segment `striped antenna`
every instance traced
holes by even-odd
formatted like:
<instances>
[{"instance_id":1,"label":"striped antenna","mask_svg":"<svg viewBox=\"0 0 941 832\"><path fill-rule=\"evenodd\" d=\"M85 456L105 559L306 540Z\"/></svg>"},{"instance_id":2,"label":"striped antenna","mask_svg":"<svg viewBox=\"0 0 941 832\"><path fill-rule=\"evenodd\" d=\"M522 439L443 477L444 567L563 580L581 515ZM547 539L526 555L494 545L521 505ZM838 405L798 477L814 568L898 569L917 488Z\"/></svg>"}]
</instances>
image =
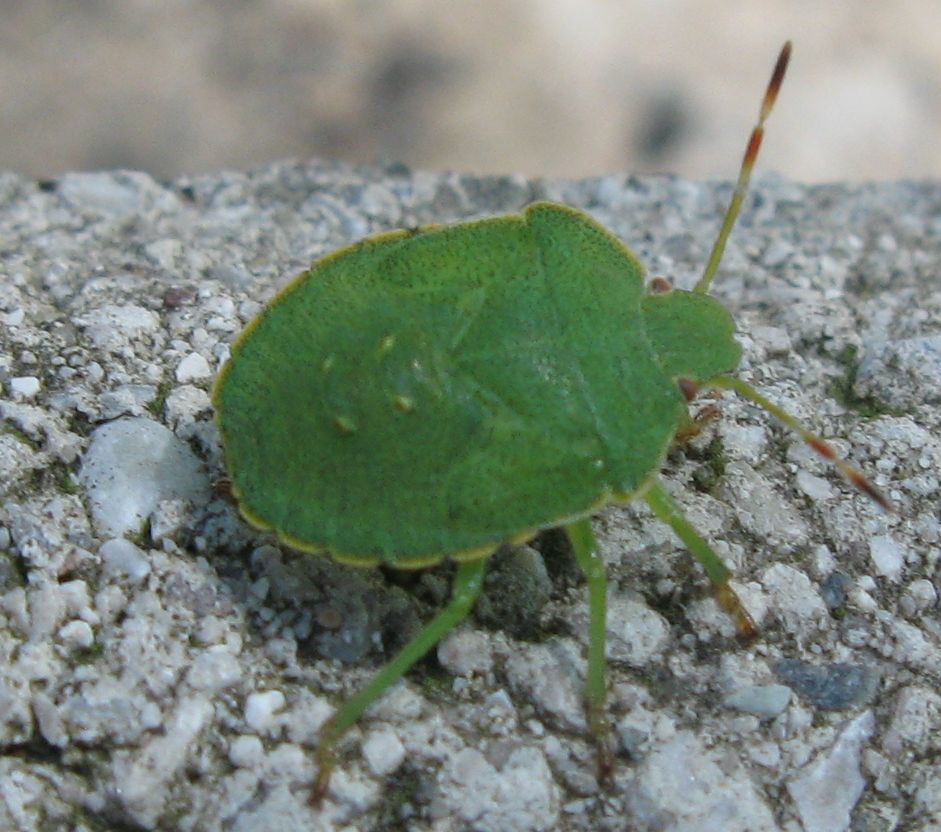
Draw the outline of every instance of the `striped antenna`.
<instances>
[{"instance_id":1,"label":"striped antenna","mask_svg":"<svg viewBox=\"0 0 941 832\"><path fill-rule=\"evenodd\" d=\"M732 198L703 273L692 291L699 293L707 292L721 261L728 237L739 214L764 133L764 124L773 107L784 78L791 53L791 42L787 41L784 45L779 55L762 102L759 118L751 133L744 156Z\"/></svg>"},{"instance_id":2,"label":"striped antenna","mask_svg":"<svg viewBox=\"0 0 941 832\"><path fill-rule=\"evenodd\" d=\"M832 446L819 436L803 426L790 414L769 400L750 385L740 379L730 376L719 376L709 380L708 385L732 390L770 413L786 426L798 434L801 438L812 450L832 464L846 479L850 484L869 498L887 512L893 512L892 503L856 468L840 458Z\"/></svg>"}]
</instances>

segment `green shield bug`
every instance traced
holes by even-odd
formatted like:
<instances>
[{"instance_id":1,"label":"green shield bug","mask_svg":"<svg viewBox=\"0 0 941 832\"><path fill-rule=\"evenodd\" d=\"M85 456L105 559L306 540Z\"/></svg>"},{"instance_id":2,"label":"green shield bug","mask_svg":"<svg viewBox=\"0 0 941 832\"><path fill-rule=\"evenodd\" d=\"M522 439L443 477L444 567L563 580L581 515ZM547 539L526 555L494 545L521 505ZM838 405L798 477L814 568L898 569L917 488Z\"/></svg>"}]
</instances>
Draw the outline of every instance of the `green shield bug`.
<instances>
[{"instance_id":1,"label":"green shield bug","mask_svg":"<svg viewBox=\"0 0 941 832\"><path fill-rule=\"evenodd\" d=\"M327 788L339 738L381 694L469 613L481 589L486 558L502 545L527 540L543 529L563 526L588 585L591 615L585 705L603 768L610 765L604 714L606 581L589 516L610 502L642 499L669 525L703 567L722 606L731 613L742 636L754 634L752 621L729 584L730 571L659 483L657 473L672 442L690 426L688 404L702 388L730 389L770 412L837 467L856 487L887 508L884 497L824 442L746 383L730 375L740 359L729 312L706 294L740 209L769 115L791 56L789 42L781 51L748 143L732 199L701 279L691 291L676 290L660 277L645 285L642 267L628 248L585 214L563 205L535 202L516 215L381 234L327 256L281 291L239 337L214 387L213 400L233 493L246 520L303 552L327 552L342 563L412 569L451 559L457 564L451 601L365 687L341 705L320 732L313 800L320 800Z\"/></svg>"}]
</instances>

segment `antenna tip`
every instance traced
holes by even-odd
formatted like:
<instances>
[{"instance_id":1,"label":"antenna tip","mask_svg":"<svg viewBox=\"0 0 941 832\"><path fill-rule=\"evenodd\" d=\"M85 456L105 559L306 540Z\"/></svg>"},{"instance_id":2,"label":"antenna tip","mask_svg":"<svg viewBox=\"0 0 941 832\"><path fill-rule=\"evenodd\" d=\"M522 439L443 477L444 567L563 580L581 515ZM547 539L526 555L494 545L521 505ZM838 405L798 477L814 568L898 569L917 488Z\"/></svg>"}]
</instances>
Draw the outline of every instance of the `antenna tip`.
<instances>
[{"instance_id":1,"label":"antenna tip","mask_svg":"<svg viewBox=\"0 0 941 832\"><path fill-rule=\"evenodd\" d=\"M792 48L792 43L789 39L783 46L776 62L768 87L763 107L763 117L767 116L782 84L790 59Z\"/></svg>"}]
</instances>

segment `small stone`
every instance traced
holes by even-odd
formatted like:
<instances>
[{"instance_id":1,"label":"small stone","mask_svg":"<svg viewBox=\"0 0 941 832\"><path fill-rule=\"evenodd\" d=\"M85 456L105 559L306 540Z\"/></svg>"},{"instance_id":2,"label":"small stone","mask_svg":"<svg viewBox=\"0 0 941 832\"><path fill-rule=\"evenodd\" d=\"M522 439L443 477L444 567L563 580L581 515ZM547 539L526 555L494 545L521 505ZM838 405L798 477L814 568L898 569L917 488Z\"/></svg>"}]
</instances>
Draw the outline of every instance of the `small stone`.
<instances>
[{"instance_id":1,"label":"small stone","mask_svg":"<svg viewBox=\"0 0 941 832\"><path fill-rule=\"evenodd\" d=\"M438 660L447 671L455 675L464 677L476 674L487 674L493 669L493 656L488 637L479 631L462 629L449 633L439 644L437 650Z\"/></svg>"},{"instance_id":2,"label":"small stone","mask_svg":"<svg viewBox=\"0 0 941 832\"><path fill-rule=\"evenodd\" d=\"M129 754L115 754L110 761L115 793L123 806L133 819L135 824L147 828L155 828L157 819L163 811L170 794L169 785L185 765L196 738L214 719L214 708L210 701L201 696L182 698L165 723L164 732Z\"/></svg>"},{"instance_id":3,"label":"small stone","mask_svg":"<svg viewBox=\"0 0 941 832\"><path fill-rule=\"evenodd\" d=\"M146 408L157 396L157 389L155 385L135 384L126 384L104 393L98 399L98 404L100 408L102 418L106 420L112 420L125 415L141 416L146 413Z\"/></svg>"},{"instance_id":4,"label":"small stone","mask_svg":"<svg viewBox=\"0 0 941 832\"><path fill-rule=\"evenodd\" d=\"M864 347L854 385L854 393L863 398L870 396L893 407L905 409L941 402L941 335L925 335L916 337L885 341L864 342Z\"/></svg>"},{"instance_id":5,"label":"small stone","mask_svg":"<svg viewBox=\"0 0 941 832\"><path fill-rule=\"evenodd\" d=\"M924 632L909 623L898 618L896 618L889 623L888 631L894 644L886 654L891 656L897 661L914 665L930 666L933 673L938 665L937 650L933 641L929 641Z\"/></svg>"},{"instance_id":6,"label":"small stone","mask_svg":"<svg viewBox=\"0 0 941 832\"><path fill-rule=\"evenodd\" d=\"M670 628L664 617L643 603L613 593L608 602L606 654L609 660L623 663L636 668L642 667L656 657L661 655L670 639ZM589 631L586 625L584 632Z\"/></svg>"},{"instance_id":7,"label":"small stone","mask_svg":"<svg viewBox=\"0 0 941 832\"><path fill-rule=\"evenodd\" d=\"M724 441L724 446L729 458L742 460L755 465L765 452L768 441L768 431L765 427L758 425L740 425L722 422L718 428Z\"/></svg>"},{"instance_id":8,"label":"small stone","mask_svg":"<svg viewBox=\"0 0 941 832\"><path fill-rule=\"evenodd\" d=\"M206 390L187 384L175 388L167 397L164 404L164 412L168 420L174 424L187 424L193 422L199 414L211 410L211 402Z\"/></svg>"},{"instance_id":9,"label":"small stone","mask_svg":"<svg viewBox=\"0 0 941 832\"><path fill-rule=\"evenodd\" d=\"M513 830L517 832L533 832L557 828L560 809L559 792L544 754L538 748L520 747L514 750L496 767L479 750L466 748L451 755L445 760L438 778L438 789L430 810L433 819L448 818L459 822L458 827L485 830Z\"/></svg>"},{"instance_id":10,"label":"small stone","mask_svg":"<svg viewBox=\"0 0 941 832\"><path fill-rule=\"evenodd\" d=\"M34 470L43 466L43 457L35 453L28 443L10 434L0 433L0 495L4 494L15 489L19 481L25 478Z\"/></svg>"},{"instance_id":11,"label":"small stone","mask_svg":"<svg viewBox=\"0 0 941 832\"><path fill-rule=\"evenodd\" d=\"M267 771L272 778L294 782L302 782L309 779L313 768L310 760L304 750L298 745L291 743L280 743L267 754L265 761Z\"/></svg>"},{"instance_id":12,"label":"small stone","mask_svg":"<svg viewBox=\"0 0 941 832\"><path fill-rule=\"evenodd\" d=\"M225 624L219 617L210 615L203 618L199 622L195 637L200 644L207 645L217 644L222 641L227 631Z\"/></svg>"},{"instance_id":13,"label":"small stone","mask_svg":"<svg viewBox=\"0 0 941 832\"><path fill-rule=\"evenodd\" d=\"M245 722L250 728L259 733L270 733L281 726L276 712L283 710L286 701L283 693L278 690L270 690L250 694L246 700L244 715Z\"/></svg>"},{"instance_id":14,"label":"small stone","mask_svg":"<svg viewBox=\"0 0 941 832\"><path fill-rule=\"evenodd\" d=\"M775 675L806 700L816 707L825 710L841 710L851 708L869 701L877 690L879 675L877 669L843 663L835 663L820 666L798 659L784 659L774 666Z\"/></svg>"},{"instance_id":15,"label":"small stone","mask_svg":"<svg viewBox=\"0 0 941 832\"><path fill-rule=\"evenodd\" d=\"M941 748L939 737L941 730L941 695L920 685L902 688L897 697L890 725L883 738L883 748L891 757L896 758L906 750L910 750L922 756Z\"/></svg>"},{"instance_id":16,"label":"small stone","mask_svg":"<svg viewBox=\"0 0 941 832\"><path fill-rule=\"evenodd\" d=\"M17 398L30 398L36 395L41 389L41 384L39 379L34 376L23 376L9 379L9 386L12 395Z\"/></svg>"},{"instance_id":17,"label":"small stone","mask_svg":"<svg viewBox=\"0 0 941 832\"><path fill-rule=\"evenodd\" d=\"M775 564L763 572L761 580L769 595L768 611L780 621L788 631L798 635L807 635L829 618L826 606L808 577L802 572L786 564Z\"/></svg>"},{"instance_id":18,"label":"small stone","mask_svg":"<svg viewBox=\"0 0 941 832\"><path fill-rule=\"evenodd\" d=\"M144 552L130 541L123 538L113 538L104 543L99 549L98 553L102 560L105 574L114 577L125 577L134 582L140 581L150 573L150 565Z\"/></svg>"},{"instance_id":19,"label":"small stone","mask_svg":"<svg viewBox=\"0 0 941 832\"><path fill-rule=\"evenodd\" d=\"M915 610L922 611L932 608L938 600L938 594L932 582L927 579L921 578L913 581L909 584L906 590L906 596L911 598L912 605Z\"/></svg>"},{"instance_id":20,"label":"small stone","mask_svg":"<svg viewBox=\"0 0 941 832\"><path fill-rule=\"evenodd\" d=\"M30 620L29 638L31 642L41 642L48 638L56 629L65 616L65 599L59 588L58 584L48 581L43 581L29 587L28 594L28 600Z\"/></svg>"},{"instance_id":21,"label":"small stone","mask_svg":"<svg viewBox=\"0 0 941 832\"><path fill-rule=\"evenodd\" d=\"M784 355L789 355L793 349L788 331L779 327L763 325L757 325L751 331L753 338L759 343L764 345L769 354ZM775 241L771 243L772 248L781 241Z\"/></svg>"},{"instance_id":22,"label":"small stone","mask_svg":"<svg viewBox=\"0 0 941 832\"><path fill-rule=\"evenodd\" d=\"M875 722L872 712L867 711L854 719L843 729L832 746L803 768L798 776L786 785L794 802L806 832L842 832L850 827L850 814L863 792L865 780L860 771L860 754L862 745L873 733Z\"/></svg>"},{"instance_id":23,"label":"small stone","mask_svg":"<svg viewBox=\"0 0 941 832\"><path fill-rule=\"evenodd\" d=\"M154 312L139 306L129 304L125 305L107 305L95 308L75 321L77 325L84 328L86 335L94 347L113 352L120 351L130 341L154 335L160 326L160 319Z\"/></svg>"},{"instance_id":24,"label":"small stone","mask_svg":"<svg viewBox=\"0 0 941 832\"><path fill-rule=\"evenodd\" d=\"M157 544L166 539L174 539L182 530L186 529L188 521L192 518L188 502L183 499L172 499L160 500L152 513L148 516L150 535L152 541Z\"/></svg>"},{"instance_id":25,"label":"small stone","mask_svg":"<svg viewBox=\"0 0 941 832\"><path fill-rule=\"evenodd\" d=\"M900 580L905 561L903 551L897 542L890 535L878 535L871 538L869 545L871 560L875 568L876 574L883 576L894 582Z\"/></svg>"},{"instance_id":26,"label":"small stone","mask_svg":"<svg viewBox=\"0 0 941 832\"><path fill-rule=\"evenodd\" d=\"M187 675L187 682L195 688L213 692L223 689L232 685L241 678L241 669L237 659L224 645L218 645L200 653L196 658Z\"/></svg>"},{"instance_id":27,"label":"small stone","mask_svg":"<svg viewBox=\"0 0 941 832\"><path fill-rule=\"evenodd\" d=\"M334 710L325 698L316 696L308 691L299 691L293 699L291 708L282 718L288 739L295 743L306 745L315 744L322 726L332 714Z\"/></svg>"},{"instance_id":28,"label":"small stone","mask_svg":"<svg viewBox=\"0 0 941 832\"><path fill-rule=\"evenodd\" d=\"M798 488L807 496L816 501L825 501L833 496L833 488L828 480L815 476L803 470L799 470L796 476L796 483Z\"/></svg>"},{"instance_id":29,"label":"small stone","mask_svg":"<svg viewBox=\"0 0 941 832\"><path fill-rule=\"evenodd\" d=\"M567 730L582 731L586 726L583 701L583 682L580 672L584 662L574 643L568 640L561 640L537 645L526 645L525 649L516 650L507 660L506 667L507 678L512 688L522 692L532 700L540 713L551 716L558 725Z\"/></svg>"},{"instance_id":30,"label":"small stone","mask_svg":"<svg viewBox=\"0 0 941 832\"><path fill-rule=\"evenodd\" d=\"M234 765L241 768L258 768L264 759L264 750L261 740L255 735L239 735L229 745L228 759Z\"/></svg>"},{"instance_id":31,"label":"small stone","mask_svg":"<svg viewBox=\"0 0 941 832\"><path fill-rule=\"evenodd\" d=\"M621 829L719 830L726 832L745 832L778 829L770 810L743 767L715 757L691 731L681 731L664 743L651 743L651 750L637 768L626 789L626 814Z\"/></svg>"},{"instance_id":32,"label":"small stone","mask_svg":"<svg viewBox=\"0 0 941 832\"><path fill-rule=\"evenodd\" d=\"M386 729L379 730L370 732L362 746L362 753L372 773L377 777L384 777L394 772L402 763L405 757L405 748L394 731Z\"/></svg>"},{"instance_id":33,"label":"small stone","mask_svg":"<svg viewBox=\"0 0 941 832\"><path fill-rule=\"evenodd\" d=\"M94 642L94 634L91 627L87 622L79 620L73 620L61 628L57 635L58 638L63 645L71 650L80 649L88 649Z\"/></svg>"},{"instance_id":34,"label":"small stone","mask_svg":"<svg viewBox=\"0 0 941 832\"><path fill-rule=\"evenodd\" d=\"M147 174L139 171L120 170L118 171L70 172L63 175L58 181L58 191L64 199L87 211L115 217L138 216L154 209L169 211L178 210L179 200L171 190L160 185Z\"/></svg>"},{"instance_id":35,"label":"small stone","mask_svg":"<svg viewBox=\"0 0 941 832\"><path fill-rule=\"evenodd\" d=\"M549 599L552 586L543 558L537 551L527 545L507 549L494 556L492 565L488 566L484 590L475 608L475 617L484 624L502 629L516 637L525 638L530 637L537 631L540 612Z\"/></svg>"},{"instance_id":36,"label":"small stone","mask_svg":"<svg viewBox=\"0 0 941 832\"><path fill-rule=\"evenodd\" d=\"M83 580L78 579L59 584L59 589L62 595L67 615L80 618L91 623L97 623L97 616L90 608L90 600L88 584Z\"/></svg>"},{"instance_id":37,"label":"small stone","mask_svg":"<svg viewBox=\"0 0 941 832\"><path fill-rule=\"evenodd\" d=\"M83 457L80 479L88 492L89 501L96 527L101 534L117 538L129 532L139 532L145 520L159 505L162 500L179 499L202 505L209 499L209 482L203 466L188 447L165 427L149 418L120 418L93 431L91 442Z\"/></svg>"},{"instance_id":38,"label":"small stone","mask_svg":"<svg viewBox=\"0 0 941 832\"><path fill-rule=\"evenodd\" d=\"M774 719L786 709L790 701L792 691L786 685L768 685L743 688L728 695L723 700L723 706L756 716L762 719Z\"/></svg>"},{"instance_id":39,"label":"small stone","mask_svg":"<svg viewBox=\"0 0 941 832\"><path fill-rule=\"evenodd\" d=\"M0 318L7 327L17 327L21 325L25 319L25 310L21 307L17 307L16 309L0 314Z\"/></svg>"},{"instance_id":40,"label":"small stone","mask_svg":"<svg viewBox=\"0 0 941 832\"><path fill-rule=\"evenodd\" d=\"M847 591L851 587L852 583L851 579L845 574L838 572L833 572L820 584L820 595L828 609L832 611L840 609L846 604L847 598Z\"/></svg>"},{"instance_id":41,"label":"small stone","mask_svg":"<svg viewBox=\"0 0 941 832\"><path fill-rule=\"evenodd\" d=\"M32 707L40 732L45 740L57 748L64 748L70 739L64 725L60 711L48 695L40 692L33 695L32 700Z\"/></svg>"},{"instance_id":42,"label":"small stone","mask_svg":"<svg viewBox=\"0 0 941 832\"><path fill-rule=\"evenodd\" d=\"M199 381L207 379L212 376L212 371L206 359L198 353L193 352L183 358L176 368L175 376L177 381L184 384L194 381Z\"/></svg>"}]
</instances>

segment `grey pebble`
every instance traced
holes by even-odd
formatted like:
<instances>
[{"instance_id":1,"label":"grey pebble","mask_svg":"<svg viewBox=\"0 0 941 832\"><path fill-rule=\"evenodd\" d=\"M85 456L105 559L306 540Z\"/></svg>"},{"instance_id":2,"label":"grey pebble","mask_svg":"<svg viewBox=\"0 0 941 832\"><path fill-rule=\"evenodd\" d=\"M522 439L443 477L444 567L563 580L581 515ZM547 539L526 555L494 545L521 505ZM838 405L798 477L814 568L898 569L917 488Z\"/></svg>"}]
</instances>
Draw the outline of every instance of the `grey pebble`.
<instances>
[{"instance_id":1,"label":"grey pebble","mask_svg":"<svg viewBox=\"0 0 941 832\"><path fill-rule=\"evenodd\" d=\"M845 574L838 572L832 572L820 585L820 595L829 610L837 610L843 607L846 602L846 594L852 584L852 580Z\"/></svg>"},{"instance_id":2,"label":"grey pebble","mask_svg":"<svg viewBox=\"0 0 941 832\"><path fill-rule=\"evenodd\" d=\"M791 696L791 689L784 685L762 685L742 688L724 697L723 706L756 716L763 719L773 719L782 713L788 706Z\"/></svg>"},{"instance_id":3,"label":"grey pebble","mask_svg":"<svg viewBox=\"0 0 941 832\"><path fill-rule=\"evenodd\" d=\"M783 659L774 665L774 674L803 699L818 708L824 710L844 710L866 703L876 694L880 674L875 668L843 663L816 665L800 659Z\"/></svg>"},{"instance_id":4,"label":"grey pebble","mask_svg":"<svg viewBox=\"0 0 941 832\"><path fill-rule=\"evenodd\" d=\"M188 500L198 505L206 504L209 497L209 479L202 465L189 448L164 426L150 419L140 417L120 419L102 426L93 431L90 445L83 457L80 478L87 491L95 525L99 533L112 537L139 532L144 521L163 500L178 499Z\"/></svg>"}]
</instances>

